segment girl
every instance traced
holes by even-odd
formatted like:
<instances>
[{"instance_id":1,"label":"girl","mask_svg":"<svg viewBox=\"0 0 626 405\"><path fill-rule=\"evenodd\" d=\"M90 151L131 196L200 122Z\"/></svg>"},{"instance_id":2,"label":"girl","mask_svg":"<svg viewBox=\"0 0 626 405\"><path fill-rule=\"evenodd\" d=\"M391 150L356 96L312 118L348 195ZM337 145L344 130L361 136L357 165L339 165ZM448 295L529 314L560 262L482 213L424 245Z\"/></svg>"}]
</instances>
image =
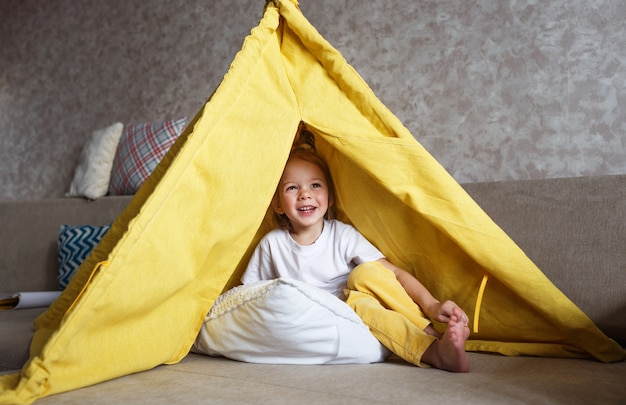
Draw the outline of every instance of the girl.
<instances>
[{"instance_id":1,"label":"girl","mask_svg":"<svg viewBox=\"0 0 626 405\"><path fill-rule=\"evenodd\" d=\"M377 339L390 350L407 361L419 366L429 365L441 369L457 372L469 372L469 362L463 346L469 335L468 317L453 301L438 302L415 277L386 260L383 254L368 241L353 227L333 219L334 189L328 166L315 151L313 135L302 129L300 139L305 140L293 147L271 204L279 227L265 235L255 250L242 279L243 285L262 280L281 278L297 279L336 295L353 308ZM443 335L435 330L429 319L449 323Z\"/></svg>"}]
</instances>

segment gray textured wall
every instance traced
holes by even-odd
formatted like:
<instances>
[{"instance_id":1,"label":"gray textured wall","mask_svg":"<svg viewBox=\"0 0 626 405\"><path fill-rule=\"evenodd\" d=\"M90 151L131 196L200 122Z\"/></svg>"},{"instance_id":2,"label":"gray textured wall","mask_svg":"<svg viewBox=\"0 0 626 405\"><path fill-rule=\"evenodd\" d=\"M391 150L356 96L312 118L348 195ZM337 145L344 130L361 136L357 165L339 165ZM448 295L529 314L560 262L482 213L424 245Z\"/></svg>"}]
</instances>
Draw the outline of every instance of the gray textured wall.
<instances>
[{"instance_id":1,"label":"gray textured wall","mask_svg":"<svg viewBox=\"0 0 626 405\"><path fill-rule=\"evenodd\" d=\"M339 49L384 102L458 181L465 182L626 173L626 2L619 0L553 0L549 1L453 0L369 0L300 0L303 13L332 44ZM262 15L264 0L176 0L101 0L0 0L0 58L0 199L33 199L62 196L68 189L83 141L94 130L118 121L132 123L194 115L218 84L246 36Z\"/></svg>"}]
</instances>

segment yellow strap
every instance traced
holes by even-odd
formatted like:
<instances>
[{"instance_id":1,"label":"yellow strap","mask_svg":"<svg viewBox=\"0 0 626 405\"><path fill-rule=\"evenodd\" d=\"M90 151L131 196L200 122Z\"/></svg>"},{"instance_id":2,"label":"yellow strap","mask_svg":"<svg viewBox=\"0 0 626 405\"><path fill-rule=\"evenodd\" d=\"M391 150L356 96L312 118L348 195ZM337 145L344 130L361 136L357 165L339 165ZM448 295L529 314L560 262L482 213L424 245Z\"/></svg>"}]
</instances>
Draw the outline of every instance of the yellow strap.
<instances>
[{"instance_id":1,"label":"yellow strap","mask_svg":"<svg viewBox=\"0 0 626 405\"><path fill-rule=\"evenodd\" d=\"M485 273L482 279L477 298L475 307L474 322L473 329L473 333L478 333L478 327L482 302L483 297L485 288L489 277L487 273Z\"/></svg>"},{"instance_id":2,"label":"yellow strap","mask_svg":"<svg viewBox=\"0 0 626 405\"><path fill-rule=\"evenodd\" d=\"M73 308L76 302L78 302L80 298L83 294L86 289L89 285L94 276L100 269L100 267L108 265L110 263L107 261L102 261L97 263L90 275L88 279L79 293L72 303L68 308L65 314L69 313Z\"/></svg>"}]
</instances>

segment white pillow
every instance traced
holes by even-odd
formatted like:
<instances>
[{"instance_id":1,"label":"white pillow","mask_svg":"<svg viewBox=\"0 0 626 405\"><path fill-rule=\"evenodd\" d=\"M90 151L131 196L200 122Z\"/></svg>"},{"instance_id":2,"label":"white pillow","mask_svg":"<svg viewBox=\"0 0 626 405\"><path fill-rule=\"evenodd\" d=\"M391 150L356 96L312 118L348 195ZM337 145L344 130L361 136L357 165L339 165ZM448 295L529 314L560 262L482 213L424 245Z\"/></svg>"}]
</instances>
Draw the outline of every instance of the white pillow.
<instances>
[{"instance_id":1,"label":"white pillow","mask_svg":"<svg viewBox=\"0 0 626 405\"><path fill-rule=\"evenodd\" d=\"M118 144L122 134L124 127L122 123L116 123L108 127L93 132L84 145L79 158L79 162L72 182L71 183L69 192L66 193L66 197L85 197L93 200L105 196L108 192L113 162Z\"/></svg>"},{"instance_id":2,"label":"white pillow","mask_svg":"<svg viewBox=\"0 0 626 405\"><path fill-rule=\"evenodd\" d=\"M192 349L196 353L227 357L236 360L255 363L288 364L337 364L382 362L388 357L389 351L381 345L354 311L345 303L333 295L299 281L287 279L275 279L237 287L220 296L208 314Z\"/></svg>"}]
</instances>

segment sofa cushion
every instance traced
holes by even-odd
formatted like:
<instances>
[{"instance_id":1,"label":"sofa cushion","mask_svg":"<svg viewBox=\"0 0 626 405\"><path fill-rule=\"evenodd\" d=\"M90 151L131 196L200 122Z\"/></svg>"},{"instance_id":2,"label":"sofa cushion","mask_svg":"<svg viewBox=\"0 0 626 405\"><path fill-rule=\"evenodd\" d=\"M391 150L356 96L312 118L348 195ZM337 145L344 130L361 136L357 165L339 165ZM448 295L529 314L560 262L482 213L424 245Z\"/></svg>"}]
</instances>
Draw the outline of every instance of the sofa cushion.
<instances>
[{"instance_id":1,"label":"sofa cushion","mask_svg":"<svg viewBox=\"0 0 626 405\"><path fill-rule=\"evenodd\" d=\"M19 370L29 358L29 349L34 330L33 322L36 317L46 310L46 308L33 308L29 309L24 309L0 311L0 371L13 370Z\"/></svg>"},{"instance_id":2,"label":"sofa cushion","mask_svg":"<svg viewBox=\"0 0 626 405\"><path fill-rule=\"evenodd\" d=\"M299 281L286 279L274 279L237 287L220 296L207 316L194 345L194 352L212 355L220 355L245 362L281 364L322 364L367 363L383 361L389 353L374 337L353 310L345 303L333 295Z\"/></svg>"}]
</instances>

